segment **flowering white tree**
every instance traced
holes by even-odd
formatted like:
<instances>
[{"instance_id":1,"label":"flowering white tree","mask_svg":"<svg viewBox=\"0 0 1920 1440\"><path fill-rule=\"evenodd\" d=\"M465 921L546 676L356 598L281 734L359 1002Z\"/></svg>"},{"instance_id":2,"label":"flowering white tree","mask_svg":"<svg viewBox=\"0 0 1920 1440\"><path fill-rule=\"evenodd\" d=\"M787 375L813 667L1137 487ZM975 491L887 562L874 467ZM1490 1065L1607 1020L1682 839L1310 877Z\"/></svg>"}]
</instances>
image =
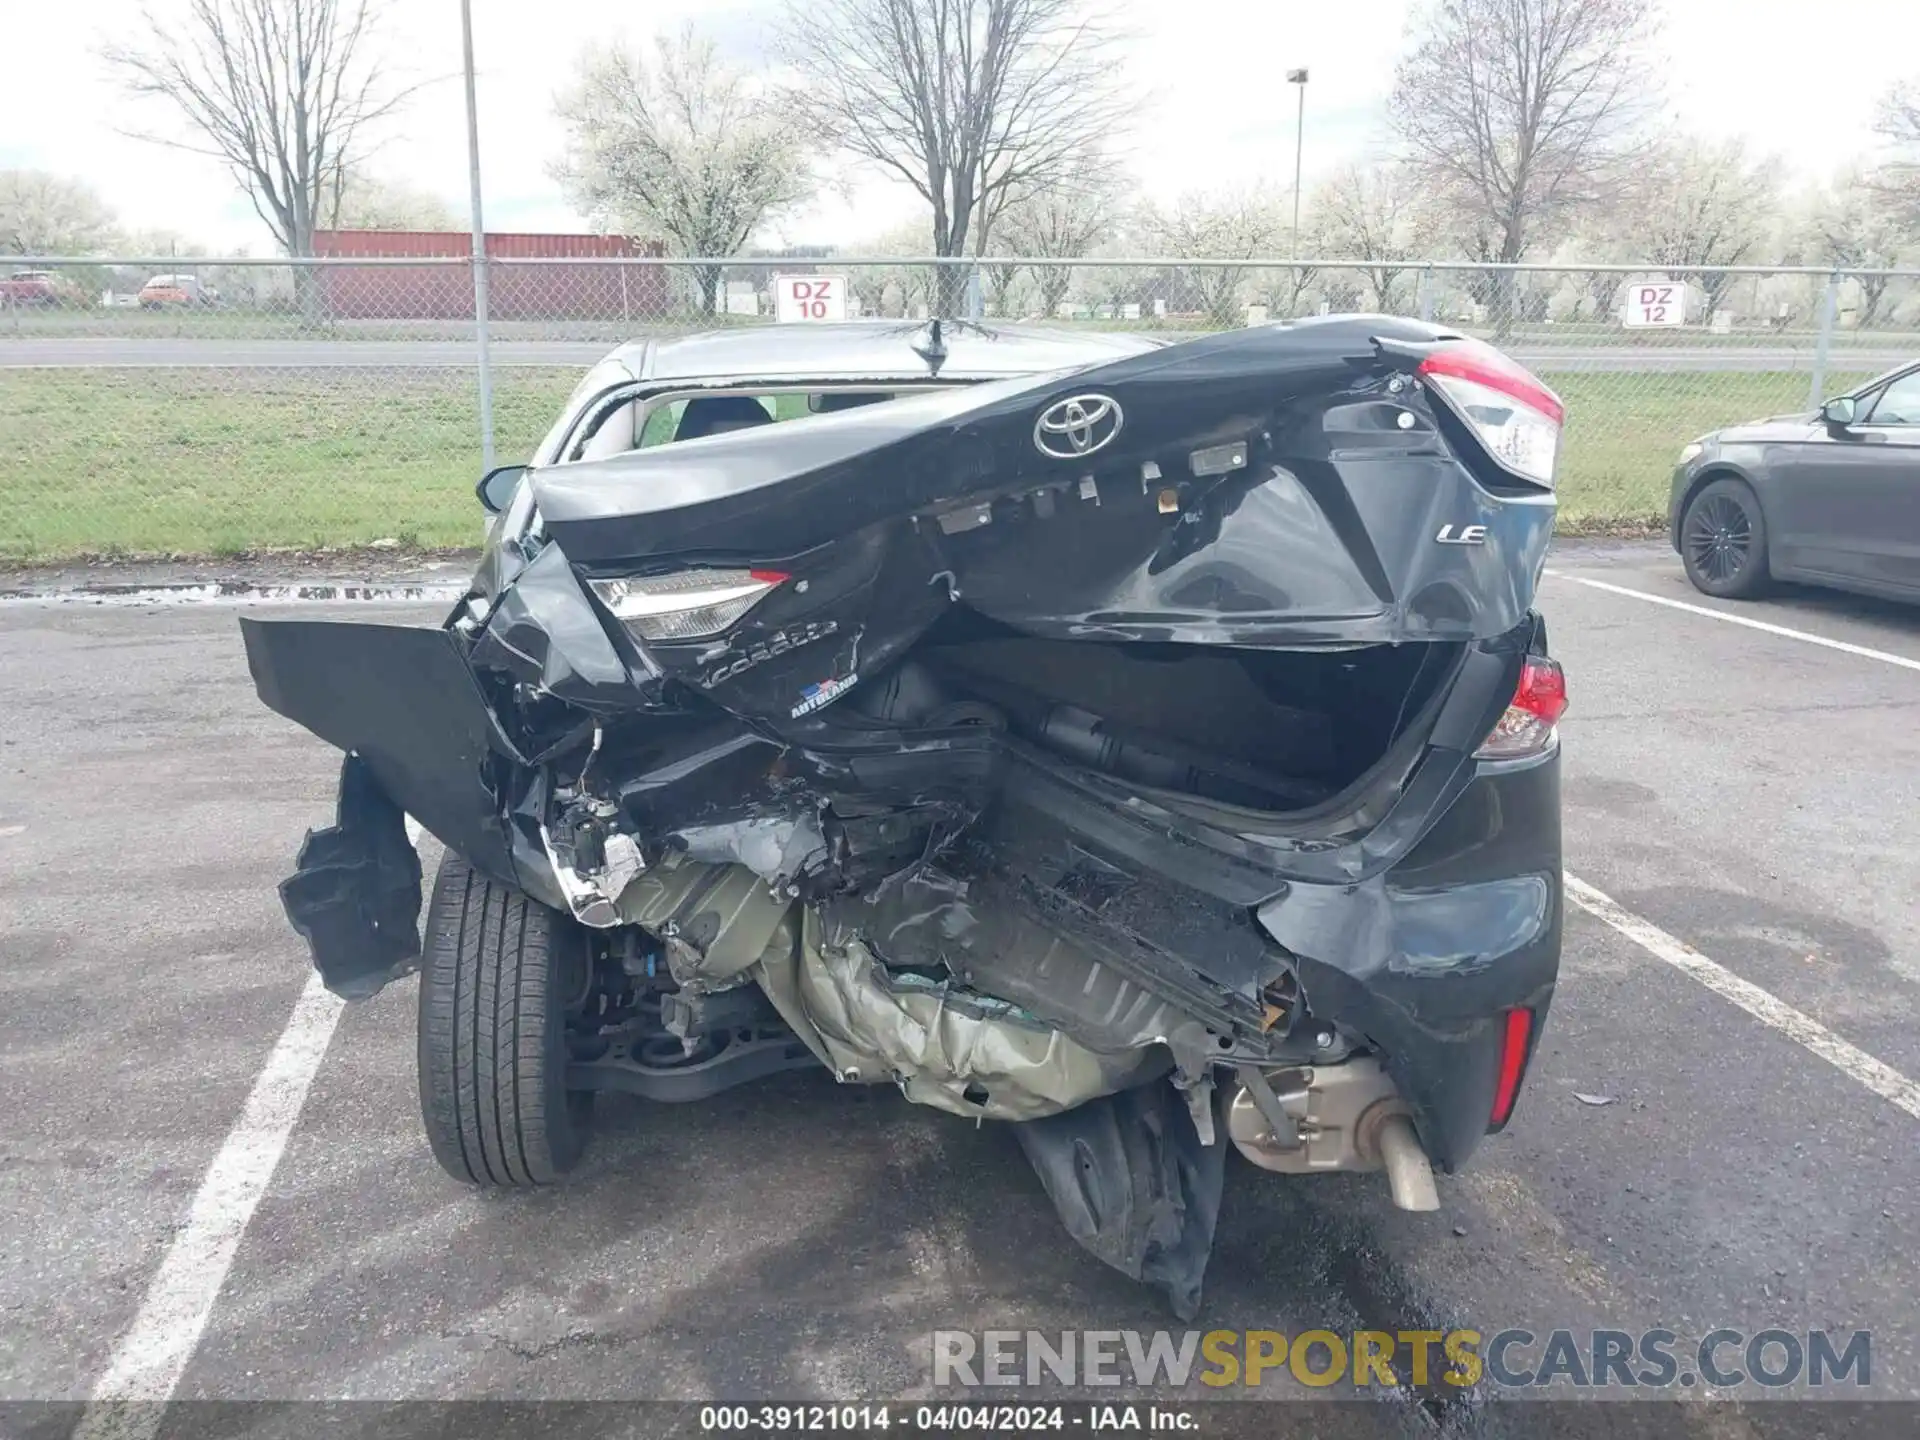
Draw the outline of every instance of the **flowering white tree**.
<instances>
[{"instance_id":1,"label":"flowering white tree","mask_svg":"<svg viewBox=\"0 0 1920 1440\"><path fill-rule=\"evenodd\" d=\"M803 140L774 95L748 75L722 62L714 45L689 28L657 40L650 57L627 43L584 53L575 81L557 100L557 111L567 130L567 151L552 171L575 206L604 229L665 242L672 254L723 257L737 255L760 228L812 195L814 184ZM698 267L695 277L702 310L716 310L720 268Z\"/></svg>"},{"instance_id":2,"label":"flowering white tree","mask_svg":"<svg viewBox=\"0 0 1920 1440\"><path fill-rule=\"evenodd\" d=\"M1285 249L1290 231L1290 218L1284 195L1258 186L1209 194L1187 193L1170 209L1153 209L1143 219L1143 230L1161 254L1181 259L1244 260L1273 255ZM1252 268L1228 265L1192 268L1185 276L1209 319L1222 327L1242 323L1243 291L1252 274Z\"/></svg>"},{"instance_id":3,"label":"flowering white tree","mask_svg":"<svg viewBox=\"0 0 1920 1440\"><path fill-rule=\"evenodd\" d=\"M0 254L31 255L84 255L98 253L115 239L115 215L95 191L85 183L37 170L0 170Z\"/></svg>"},{"instance_id":4,"label":"flowering white tree","mask_svg":"<svg viewBox=\"0 0 1920 1440\"><path fill-rule=\"evenodd\" d=\"M1113 235L1122 207L1122 184L1103 168L1092 179L1052 185L1014 201L997 218L993 248L1009 256L1036 259L1081 259ZM1064 266L994 267L995 290L1003 297L1014 288L1022 268L1030 276L1039 314L1052 316L1068 295L1077 267Z\"/></svg>"},{"instance_id":5,"label":"flowering white tree","mask_svg":"<svg viewBox=\"0 0 1920 1440\"><path fill-rule=\"evenodd\" d=\"M1885 270L1898 266L1914 239L1896 205L1867 176L1850 171L1813 204L1808 221L1809 258L1844 271L1859 290L1859 302L1854 322L1860 328L1870 327L1878 317L1890 282L1887 276L1862 272Z\"/></svg>"},{"instance_id":6,"label":"flowering white tree","mask_svg":"<svg viewBox=\"0 0 1920 1440\"><path fill-rule=\"evenodd\" d=\"M342 169L323 202L323 228L417 231L442 231L464 228L463 219L444 197L419 187L374 176L355 167Z\"/></svg>"},{"instance_id":7,"label":"flowering white tree","mask_svg":"<svg viewBox=\"0 0 1920 1440\"><path fill-rule=\"evenodd\" d=\"M1891 151L1890 157L1874 176L1874 184L1888 200L1910 230L1920 232L1920 81L1911 81L1893 88L1881 102L1876 129Z\"/></svg>"},{"instance_id":8,"label":"flowering white tree","mask_svg":"<svg viewBox=\"0 0 1920 1440\"><path fill-rule=\"evenodd\" d=\"M1328 259L1352 259L1370 262L1364 273L1379 308L1390 312L1396 307L1400 280L1411 262L1431 257L1441 231L1437 215L1409 166L1388 160L1380 163L1349 162L1316 189L1311 204L1320 248Z\"/></svg>"}]
</instances>

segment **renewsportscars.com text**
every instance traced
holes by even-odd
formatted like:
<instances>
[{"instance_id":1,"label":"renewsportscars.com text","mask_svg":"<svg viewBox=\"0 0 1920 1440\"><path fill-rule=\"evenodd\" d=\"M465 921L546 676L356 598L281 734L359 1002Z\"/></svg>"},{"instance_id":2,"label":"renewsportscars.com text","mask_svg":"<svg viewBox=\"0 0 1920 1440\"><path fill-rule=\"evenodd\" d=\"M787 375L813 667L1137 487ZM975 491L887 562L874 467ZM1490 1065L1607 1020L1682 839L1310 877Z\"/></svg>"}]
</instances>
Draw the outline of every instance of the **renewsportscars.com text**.
<instances>
[{"instance_id":1,"label":"renewsportscars.com text","mask_svg":"<svg viewBox=\"0 0 1920 1440\"><path fill-rule=\"evenodd\" d=\"M1865 1331L1718 1328L1692 1342L1667 1329L1534 1332L1512 1327L1489 1333L1474 1329L1333 1332L1329 1330L1282 1331L936 1331L931 1338L934 1386L1072 1385L1183 1388L1194 1382L1211 1387L1253 1387L1286 1377L1313 1387L1474 1386L1628 1388L1871 1385L1871 1335Z\"/></svg>"}]
</instances>

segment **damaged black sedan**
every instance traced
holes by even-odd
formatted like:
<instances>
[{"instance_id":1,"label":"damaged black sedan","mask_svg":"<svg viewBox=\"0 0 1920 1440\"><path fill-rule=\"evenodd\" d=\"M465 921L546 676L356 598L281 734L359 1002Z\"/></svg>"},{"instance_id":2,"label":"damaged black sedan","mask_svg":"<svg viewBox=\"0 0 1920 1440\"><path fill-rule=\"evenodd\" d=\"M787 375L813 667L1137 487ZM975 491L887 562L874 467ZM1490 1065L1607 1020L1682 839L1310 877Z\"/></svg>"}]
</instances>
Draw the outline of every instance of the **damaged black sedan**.
<instances>
[{"instance_id":1,"label":"damaged black sedan","mask_svg":"<svg viewBox=\"0 0 1920 1440\"><path fill-rule=\"evenodd\" d=\"M1434 1209L1433 1166L1452 1170L1510 1117L1556 983L1563 920L1557 738L1566 689L1533 603L1553 524L1561 402L1526 371L1482 343L1406 319L1338 317L1163 344L1117 338L872 325L739 334L649 346L595 369L527 469L494 478L491 540L471 589L440 628L245 619L252 676L265 703L346 752L335 824L310 833L281 894L327 985L352 999L420 970L419 1089L433 1154L457 1178L490 1187L548 1183L579 1161L599 1089L684 1102L781 1071L813 1066L964 1118L1009 1121L1076 1240L1195 1313L1230 1145L1267 1171L1383 1170L1396 1205ZM406 816L446 844L420 936L421 872Z\"/></svg>"}]
</instances>

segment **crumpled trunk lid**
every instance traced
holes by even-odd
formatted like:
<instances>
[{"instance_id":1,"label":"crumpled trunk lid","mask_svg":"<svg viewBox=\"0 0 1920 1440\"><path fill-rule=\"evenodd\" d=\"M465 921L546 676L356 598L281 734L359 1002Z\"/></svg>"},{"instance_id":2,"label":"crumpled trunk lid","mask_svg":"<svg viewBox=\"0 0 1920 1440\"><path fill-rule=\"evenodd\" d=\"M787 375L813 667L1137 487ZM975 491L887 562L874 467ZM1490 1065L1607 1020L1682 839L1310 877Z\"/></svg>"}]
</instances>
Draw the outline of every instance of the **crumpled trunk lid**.
<instances>
[{"instance_id":1,"label":"crumpled trunk lid","mask_svg":"<svg viewBox=\"0 0 1920 1440\"><path fill-rule=\"evenodd\" d=\"M1452 339L1432 326L1369 316L1211 337L1068 374L982 385L533 473L537 523L502 539L443 631L243 620L261 698L349 753L337 825L314 835L285 899L330 986L359 996L405 970L399 915L419 881L393 860L403 810L473 863L579 921L608 972L693 1010L755 986L811 1054L843 1080L897 1084L909 1098L956 1114L1021 1122L1023 1141L1076 1239L1193 1312L1224 1173L1214 1077L1340 1061L1379 1047L1437 1164L1452 1165L1485 1133L1501 1006L1544 1006L1558 952L1558 791L1526 774L1486 787L1474 759L1541 635L1531 608L1555 513L1551 488L1517 477L1474 440L1473 417L1422 385L1420 356ZM629 1036L593 1063L615 1075L646 1047Z\"/></svg>"}]
</instances>

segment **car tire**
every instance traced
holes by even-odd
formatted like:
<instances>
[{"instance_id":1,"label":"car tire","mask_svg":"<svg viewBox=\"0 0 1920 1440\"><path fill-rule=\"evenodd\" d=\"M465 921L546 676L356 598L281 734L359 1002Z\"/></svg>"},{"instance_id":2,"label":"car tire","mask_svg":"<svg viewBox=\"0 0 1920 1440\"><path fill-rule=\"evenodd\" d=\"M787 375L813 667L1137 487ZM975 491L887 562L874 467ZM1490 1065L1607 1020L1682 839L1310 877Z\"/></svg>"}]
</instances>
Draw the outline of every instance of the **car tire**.
<instances>
[{"instance_id":1,"label":"car tire","mask_svg":"<svg viewBox=\"0 0 1920 1440\"><path fill-rule=\"evenodd\" d=\"M1752 598L1764 593L1770 582L1767 527L1756 495L1744 481L1728 477L1711 481L1692 495L1681 518L1679 548L1688 579L1702 593L1721 598Z\"/></svg>"},{"instance_id":2,"label":"car tire","mask_svg":"<svg viewBox=\"0 0 1920 1440\"><path fill-rule=\"evenodd\" d=\"M575 1166L584 1153L591 1126L592 1093L566 1090L566 1012L570 997L584 992L588 957L583 935L569 918L480 873L450 851L442 861L428 908L419 997L418 1076L421 1112L434 1158L454 1178L484 1188L525 1188L554 1182Z\"/></svg>"}]
</instances>

